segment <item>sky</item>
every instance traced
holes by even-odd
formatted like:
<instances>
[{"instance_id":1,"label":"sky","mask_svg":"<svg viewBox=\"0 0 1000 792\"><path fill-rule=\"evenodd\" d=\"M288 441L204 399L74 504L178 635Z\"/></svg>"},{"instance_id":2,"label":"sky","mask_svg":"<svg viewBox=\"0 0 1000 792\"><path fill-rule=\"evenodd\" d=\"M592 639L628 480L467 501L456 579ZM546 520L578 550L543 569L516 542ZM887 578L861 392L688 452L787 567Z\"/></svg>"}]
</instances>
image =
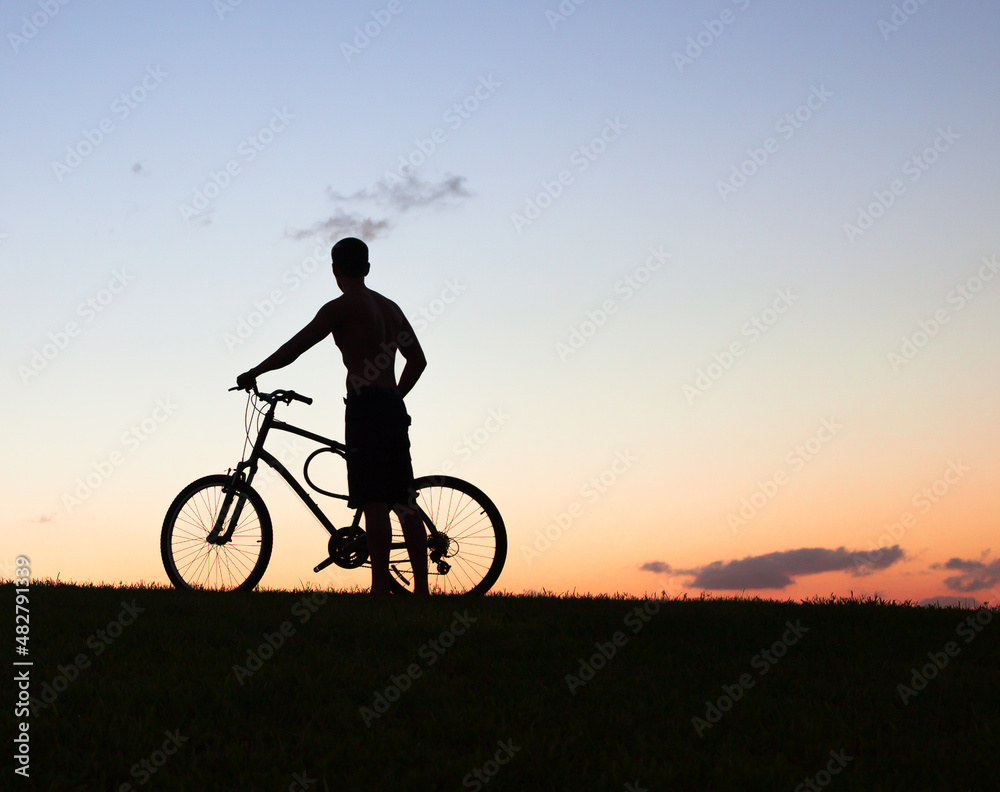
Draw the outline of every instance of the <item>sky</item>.
<instances>
[{"instance_id":1,"label":"sky","mask_svg":"<svg viewBox=\"0 0 1000 792\"><path fill-rule=\"evenodd\" d=\"M0 12L2 125L0 216L4 508L0 576L12 577L15 555L29 556L34 576L71 581L167 581L159 556L159 530L169 502L190 480L234 466L243 450L245 396L226 390L339 294L328 266L330 244L345 235L363 236L372 251L369 286L399 303L417 332L430 364L407 402L415 473L451 472L487 491L505 517L510 551L496 590L805 598L859 595L916 601L953 597L995 604L1000 597L996 479L1000 473L1000 225L1000 52L1000 6L987 0L714 2L296 2L184 0L168 4L9 0ZM283 484L261 480L276 532L264 587L368 585L368 570L310 570L325 557L326 533ZM344 369L331 339L259 383L311 395L315 403L285 408L284 419L329 436L342 437ZM297 473L312 446L277 439L276 449Z\"/></svg>"}]
</instances>

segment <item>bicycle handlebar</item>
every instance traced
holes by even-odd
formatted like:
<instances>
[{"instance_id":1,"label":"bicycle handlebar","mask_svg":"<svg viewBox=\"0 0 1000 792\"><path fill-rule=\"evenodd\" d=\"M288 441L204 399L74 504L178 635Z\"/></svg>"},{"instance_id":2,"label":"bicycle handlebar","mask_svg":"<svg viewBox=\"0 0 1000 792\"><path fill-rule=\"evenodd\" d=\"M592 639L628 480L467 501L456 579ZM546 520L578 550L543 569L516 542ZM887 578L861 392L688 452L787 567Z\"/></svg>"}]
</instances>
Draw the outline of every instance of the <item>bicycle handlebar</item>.
<instances>
[{"instance_id":1,"label":"bicycle handlebar","mask_svg":"<svg viewBox=\"0 0 1000 792\"><path fill-rule=\"evenodd\" d=\"M296 393L290 390L276 390L270 393L262 393L254 386L253 391L254 395L271 405L279 401L289 404L293 401L300 401L308 405L313 404L313 399ZM228 389L230 391L241 390L237 385Z\"/></svg>"}]
</instances>

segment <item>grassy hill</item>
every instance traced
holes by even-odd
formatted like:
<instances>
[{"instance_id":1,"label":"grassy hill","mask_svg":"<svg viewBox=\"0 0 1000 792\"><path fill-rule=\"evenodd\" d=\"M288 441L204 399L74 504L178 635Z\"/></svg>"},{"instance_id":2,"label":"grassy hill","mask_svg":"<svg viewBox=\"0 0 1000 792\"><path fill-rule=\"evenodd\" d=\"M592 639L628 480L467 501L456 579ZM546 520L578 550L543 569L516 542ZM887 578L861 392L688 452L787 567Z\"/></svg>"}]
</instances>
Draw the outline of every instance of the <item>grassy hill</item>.
<instances>
[{"instance_id":1,"label":"grassy hill","mask_svg":"<svg viewBox=\"0 0 1000 792\"><path fill-rule=\"evenodd\" d=\"M30 783L13 773L9 746L3 757L3 788L67 790L489 790L805 790L997 789L996 747L1000 738L1000 645L997 612L915 607L876 600L831 600L797 604L750 599L652 600L544 596L370 600L361 594L309 591L190 595L159 587L75 586L35 582L30 588ZM20 720L12 706L3 707L4 740L13 740ZM6 621L13 625L14 586L1 585ZM8 702L17 700L17 686L8 681Z\"/></svg>"}]
</instances>

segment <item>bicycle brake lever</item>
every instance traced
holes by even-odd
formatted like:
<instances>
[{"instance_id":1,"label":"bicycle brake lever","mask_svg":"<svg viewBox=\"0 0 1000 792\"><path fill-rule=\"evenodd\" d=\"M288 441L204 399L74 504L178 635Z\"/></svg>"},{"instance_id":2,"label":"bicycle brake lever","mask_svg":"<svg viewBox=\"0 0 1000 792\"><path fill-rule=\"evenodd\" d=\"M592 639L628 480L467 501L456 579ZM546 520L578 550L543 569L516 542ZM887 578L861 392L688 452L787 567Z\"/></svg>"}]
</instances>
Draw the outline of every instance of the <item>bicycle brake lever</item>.
<instances>
[{"instance_id":1,"label":"bicycle brake lever","mask_svg":"<svg viewBox=\"0 0 1000 792\"><path fill-rule=\"evenodd\" d=\"M244 390L248 392L248 395L251 391L251 389L241 388L237 385L232 387L228 389L228 393L229 392L240 390ZM252 389L253 394L260 398L260 393L255 383Z\"/></svg>"}]
</instances>

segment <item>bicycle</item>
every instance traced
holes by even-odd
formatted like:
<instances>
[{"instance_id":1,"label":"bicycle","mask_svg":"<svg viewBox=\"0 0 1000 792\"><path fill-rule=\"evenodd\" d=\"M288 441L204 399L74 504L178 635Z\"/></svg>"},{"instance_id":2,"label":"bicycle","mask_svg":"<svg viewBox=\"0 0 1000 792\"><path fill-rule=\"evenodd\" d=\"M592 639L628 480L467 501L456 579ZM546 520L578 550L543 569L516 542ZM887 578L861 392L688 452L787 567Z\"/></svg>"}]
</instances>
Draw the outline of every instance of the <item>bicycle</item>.
<instances>
[{"instance_id":1,"label":"bicycle","mask_svg":"<svg viewBox=\"0 0 1000 792\"><path fill-rule=\"evenodd\" d=\"M255 388L248 395L245 417L247 437L241 462L223 474L208 475L191 483L176 496L166 513L161 534L161 556L169 579L177 589L248 591L257 586L265 572L273 546L272 522L264 500L252 486L260 462L266 463L285 480L329 534L328 557L312 570L317 573L333 563L347 570L369 565L366 530L361 526L362 509L356 509L351 526L337 529L302 485L264 445L271 431L284 431L322 444L306 458L302 474L310 488L331 498L347 501L349 496L322 489L309 477L309 465L320 454L331 453L346 460L346 445L274 418L277 404L297 401L311 405L312 399L288 390L261 393ZM422 476L413 482L417 497L413 506L398 506L391 510L390 587L394 593L412 593L413 577L399 519L404 509L415 508L427 531L428 575L431 593L484 594L496 583L505 562L507 549L506 530L498 509L483 492L471 484L449 475ZM251 408L256 416L257 436L248 457L246 451L250 440Z\"/></svg>"}]
</instances>

